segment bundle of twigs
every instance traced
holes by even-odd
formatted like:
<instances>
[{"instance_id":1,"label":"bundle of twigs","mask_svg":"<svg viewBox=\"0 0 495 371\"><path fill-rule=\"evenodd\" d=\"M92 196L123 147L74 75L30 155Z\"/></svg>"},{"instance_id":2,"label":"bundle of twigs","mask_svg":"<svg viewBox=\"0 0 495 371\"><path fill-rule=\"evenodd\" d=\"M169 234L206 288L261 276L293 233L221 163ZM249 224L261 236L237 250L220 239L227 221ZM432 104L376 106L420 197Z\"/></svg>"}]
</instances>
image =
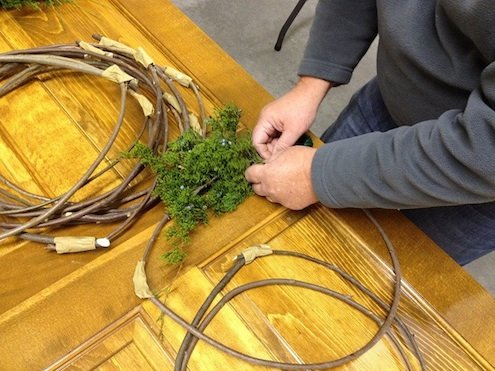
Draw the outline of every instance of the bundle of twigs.
<instances>
[{"instance_id":1,"label":"bundle of twigs","mask_svg":"<svg viewBox=\"0 0 495 371\"><path fill-rule=\"evenodd\" d=\"M158 200L152 193L154 185L150 185L145 189L135 190L131 183L145 169L139 162L126 174L123 181L110 191L78 201L73 201L73 196L117 164L119 159L114 160L100 171L96 171L104 161L123 125L126 104L129 94L140 103L145 117L140 133L134 142L129 144L129 150L147 132L146 144L154 152L166 150L168 135L167 109L173 112L183 131L188 129L193 117L187 109L180 93L175 84L179 84L193 90L197 97L200 112L204 123L205 112L198 88L190 77L170 67L159 67L142 48L133 49L123 44L99 35L93 35L100 42L92 44L81 41L74 44L57 45L7 52L0 55L0 81L5 81L0 88L0 98L44 73L62 70L69 70L105 78L119 85L121 98L120 111L112 132L101 152L80 179L66 192L53 198L28 192L0 175L0 215L4 219L0 223L0 240L12 236L47 244L60 253L93 249L97 247L106 247L132 225L138 216L156 204ZM46 234L46 228L85 223L117 223L121 223L105 236L75 237L54 237ZM198 131L204 134L204 127L196 127ZM195 126L199 120L193 119Z\"/></svg>"}]
</instances>

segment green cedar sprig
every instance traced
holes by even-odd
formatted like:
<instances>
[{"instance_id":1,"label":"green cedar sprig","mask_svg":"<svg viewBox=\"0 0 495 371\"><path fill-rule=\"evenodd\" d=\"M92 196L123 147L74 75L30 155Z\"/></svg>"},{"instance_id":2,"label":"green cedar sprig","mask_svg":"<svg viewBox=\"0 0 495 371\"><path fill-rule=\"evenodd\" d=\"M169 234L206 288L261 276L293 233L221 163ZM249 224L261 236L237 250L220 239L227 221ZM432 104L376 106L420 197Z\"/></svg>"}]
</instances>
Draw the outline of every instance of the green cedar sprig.
<instances>
[{"instance_id":1,"label":"green cedar sprig","mask_svg":"<svg viewBox=\"0 0 495 371\"><path fill-rule=\"evenodd\" d=\"M36 9L39 9L40 5L43 3L50 6L58 5L64 2L67 2L71 0L46 0L42 1L32 0L0 0L0 7L7 9L16 8L18 9L24 6L29 6Z\"/></svg>"},{"instance_id":2,"label":"green cedar sprig","mask_svg":"<svg viewBox=\"0 0 495 371\"><path fill-rule=\"evenodd\" d=\"M157 155L153 154L150 148L139 142L127 156L141 159L141 163L150 168L157 175L157 185L154 193L161 198L174 222L173 226L167 230L167 238L172 241L174 248L163 256L168 263L176 263L184 260L185 254L181 246L189 240L189 236L195 227L208 222L208 213L220 214L233 211L252 191L251 187L244 177L244 171L250 165L261 160L251 143L250 135L236 135L241 113L240 109L233 105L228 105L221 109L217 110L214 116L207 120L208 135L204 138L191 129L185 132L176 140L170 143L166 152Z\"/></svg>"}]
</instances>

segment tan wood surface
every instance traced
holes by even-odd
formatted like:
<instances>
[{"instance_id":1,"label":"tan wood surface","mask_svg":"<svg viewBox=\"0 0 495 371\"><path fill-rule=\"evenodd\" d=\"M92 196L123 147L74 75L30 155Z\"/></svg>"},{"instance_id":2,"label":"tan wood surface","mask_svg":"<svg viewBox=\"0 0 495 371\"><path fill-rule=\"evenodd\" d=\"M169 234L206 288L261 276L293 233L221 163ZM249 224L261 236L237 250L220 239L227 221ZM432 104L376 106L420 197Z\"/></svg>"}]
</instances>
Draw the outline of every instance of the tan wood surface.
<instances>
[{"instance_id":1,"label":"tan wood surface","mask_svg":"<svg viewBox=\"0 0 495 371\"><path fill-rule=\"evenodd\" d=\"M134 267L164 209L159 205L144 216L109 249L73 255L59 255L45 250L41 245L11 238L0 243L0 370L52 368L89 369L170 369L185 331L168 319L161 317L152 303L135 298L131 281ZM301 212L291 212L257 197L250 197L236 212L213 219L193 235L186 262L180 267L163 265L159 257L168 247L161 239L151 254L147 270L151 287L164 290L166 303L189 320L220 277L222 262L251 244L266 243L275 248L300 251L333 262L358 278L381 297L390 300L392 276L385 248L377 231L360 210L330 210L317 205ZM243 109L243 125L252 127L261 108L272 97L169 1L112 0L107 2L77 0L52 9L0 11L0 51L90 39L92 33L100 33L134 46L143 46L158 63L172 65L192 76L199 83L208 111L231 101ZM0 174L31 191L52 196L65 192L86 169L106 141L118 113L119 87L93 77L61 73L21 88L0 99ZM399 313L413 330L430 369L492 369L495 362L495 299L408 221L395 211L373 211L398 249L404 277L404 286ZM377 327L341 303L304 290L278 286L249 292L224 309L206 332L247 353L274 360L315 362L338 357L354 350L373 334ZM315 282L343 292L356 293L338 277L296 260L267 256L242 269L230 287L261 278L284 276ZM226 355L200 342L188 366L193 370L260 369ZM386 338L371 351L343 369L404 369ZM143 118L139 107L130 101L124 130L111 157L127 147ZM127 167L123 164L93 186L92 192L99 193L118 181ZM73 226L71 234L105 234L109 226ZM186 102L194 102L193 96L185 92Z\"/></svg>"}]
</instances>

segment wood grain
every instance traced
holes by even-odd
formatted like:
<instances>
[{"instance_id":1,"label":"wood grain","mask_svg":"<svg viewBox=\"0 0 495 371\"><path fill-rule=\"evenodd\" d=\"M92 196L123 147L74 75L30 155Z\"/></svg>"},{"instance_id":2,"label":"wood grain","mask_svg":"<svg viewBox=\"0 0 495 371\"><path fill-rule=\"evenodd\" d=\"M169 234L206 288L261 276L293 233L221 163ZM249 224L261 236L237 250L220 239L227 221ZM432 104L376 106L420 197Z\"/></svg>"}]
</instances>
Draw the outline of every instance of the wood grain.
<instances>
[{"instance_id":1,"label":"wood grain","mask_svg":"<svg viewBox=\"0 0 495 371\"><path fill-rule=\"evenodd\" d=\"M265 339L270 345L275 332L282 339L281 344L289 344L292 352L305 361L319 362L352 353L365 343L377 330L376 324L363 315L337 300L324 297L320 294L291 287L270 287L248 293L233 306L241 313L257 312L263 314L262 319L252 321L253 316L247 317L259 338ZM268 244L275 249L298 251L332 263L344 271L351 274L387 303L391 301L393 275L388 266L369 250L368 246L357 240L337 218L325 208L315 208L312 212L288 227L274 237L264 235L264 229L257 231L256 236L248 236L247 241L253 238ZM456 333L406 281L398 313L414 334L429 369L448 369L453 365L466 370L483 369L491 367L481 356L468 345L456 338ZM271 277L291 278L314 283L347 295L376 312L382 313L366 296L335 273L303 260L286 257L272 256L256 260L238 274L233 281L234 286ZM357 369L365 369L379 361L382 369L400 369L405 366L400 364L393 348L387 340L383 340L369 352L351 364ZM213 283L223 277L221 257L204 268ZM235 246L227 255L236 255L240 249ZM320 350L315 354L314 349Z\"/></svg>"},{"instance_id":2,"label":"wood grain","mask_svg":"<svg viewBox=\"0 0 495 371\"><path fill-rule=\"evenodd\" d=\"M47 370L81 370L98 369L102 370L111 369L119 369L160 370L165 365L172 366L172 360L162 348L158 335L158 330L153 320L145 311L138 307L104 329L66 356L51 365Z\"/></svg>"},{"instance_id":3,"label":"wood grain","mask_svg":"<svg viewBox=\"0 0 495 371\"><path fill-rule=\"evenodd\" d=\"M152 303L139 301L134 295L131 282L133 269L164 209L158 206L145 215L109 249L74 255L61 256L46 251L39 244L22 242L12 238L0 242L0 370L37 369L44 367L83 369L93 368L110 369L170 369L184 331L165 318L163 323ZM301 212L291 212L257 197L251 197L234 213L213 219L192 236L188 257L175 281L177 267L164 265L158 256L171 247L162 238L152 252L147 269L152 289L166 289L174 282L167 300L181 315L190 318L219 277L222 262L244 247L266 241L275 247L299 249L336 263L354 274L386 300L390 299L391 277L382 240L360 210L330 210L317 206ZM105 2L78 0L56 7L36 11L28 8L0 12L0 51L90 39L91 34L100 33L134 46L143 46L159 64L171 65L187 73L197 81L205 98L208 112L221 105L234 101L243 111L242 125L253 128L260 110L271 98L266 91L169 1L114 0ZM0 99L0 173L30 191L50 195L60 194L76 180L103 146L115 122L120 99L118 89L106 81L87 76L62 72L39 79ZM395 211L374 211L397 247L406 282L400 312L415 330L432 369L491 369L495 361L495 300L416 228ZM338 302L294 288L269 288L244 295L226 308L208 331L239 349L272 359L296 362L334 357L354 349L373 333L375 325ZM375 306L336 275L308 266L277 258L267 258L248 267L236 278L235 283L262 277L285 275L313 281L351 293L365 305ZM249 365L233 359L204 344L199 344L191 362L191 369L254 369ZM349 369L402 369L393 350L385 340L372 352L350 365ZM131 100L127 104L125 126L107 160L114 158L132 142L142 121L142 114L137 104ZM98 193L119 181L131 164L124 164L85 192ZM105 235L111 226L73 226L58 232L79 235L92 234ZM183 90L187 105L197 110L194 95ZM170 136L178 135L175 127Z\"/></svg>"},{"instance_id":4,"label":"wood grain","mask_svg":"<svg viewBox=\"0 0 495 371\"><path fill-rule=\"evenodd\" d=\"M205 332L236 349L258 357L289 362L313 362L340 357L355 350L375 333L377 326L360 313L337 301L313 293L285 287L270 287L243 294L226 307ZM207 258L200 266L179 274L162 292L161 299L189 322L204 299L222 276L224 259L235 255L253 241L269 243L274 248L287 248L329 260L341 267L350 262L352 274L385 300L390 300L389 290L393 275L388 266L350 233L346 225L326 209L318 208L308 214L288 212L283 213L246 236L214 259ZM185 333L183 329L166 317L161 317L157 309L148 301L141 306L70 353L51 367L61 369L63 365L77 366L84 363L86 368L140 362L140 367L145 367L151 356L145 350L139 356L135 355L135 332L122 339L122 334L137 317L142 318L150 330L146 332L144 344L151 339L151 333L162 337L160 354L166 354L160 365L173 368L169 360L173 359ZM414 334L429 369L487 370L492 366L457 333L406 281L405 281L399 315ZM292 258L271 256L255 260L235 277L231 287L269 277L288 277L316 283L350 295L367 307L373 307L368 299L336 274L309 263ZM343 368L347 369L374 370L379 365L380 369L401 370L405 368L389 340L385 338L370 351ZM218 369L227 366L237 369L259 369L225 355L200 341L189 363L189 369ZM418 369L418 361L409 353L410 362Z\"/></svg>"}]
</instances>

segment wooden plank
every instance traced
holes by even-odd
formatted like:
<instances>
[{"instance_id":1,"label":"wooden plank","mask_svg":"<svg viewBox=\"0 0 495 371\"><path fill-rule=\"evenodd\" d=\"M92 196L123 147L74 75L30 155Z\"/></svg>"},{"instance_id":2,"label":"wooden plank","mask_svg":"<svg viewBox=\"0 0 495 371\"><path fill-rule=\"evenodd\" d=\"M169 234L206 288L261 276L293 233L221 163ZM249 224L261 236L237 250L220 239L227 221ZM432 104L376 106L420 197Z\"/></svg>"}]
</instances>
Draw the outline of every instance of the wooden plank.
<instances>
[{"instance_id":1,"label":"wooden plank","mask_svg":"<svg viewBox=\"0 0 495 371\"><path fill-rule=\"evenodd\" d=\"M155 322L157 318L151 318L141 305L140 308L140 315L139 319L135 321L133 332L133 341L139 351L146 356L147 361L155 371L163 369L165 365L172 367L173 361L169 354L166 353L159 339L160 335L159 330Z\"/></svg>"},{"instance_id":2,"label":"wooden plank","mask_svg":"<svg viewBox=\"0 0 495 371\"><path fill-rule=\"evenodd\" d=\"M153 371L153 368L149 364L146 359L143 355L135 345L132 343L121 349L118 353L117 353L98 367L95 369L105 371L130 369L134 370Z\"/></svg>"},{"instance_id":3,"label":"wooden plank","mask_svg":"<svg viewBox=\"0 0 495 371\"><path fill-rule=\"evenodd\" d=\"M373 213L396 246L404 277L429 304L444 317L447 322L485 357L490 363L495 364L495 338L492 330L495 326L495 298L491 295L452 259L407 219L403 215L392 210L374 210ZM389 261L382 239L374 227L363 215L362 210L333 210L337 218L352 229L354 236L368 246L384 260Z\"/></svg>"},{"instance_id":4,"label":"wooden plank","mask_svg":"<svg viewBox=\"0 0 495 371\"><path fill-rule=\"evenodd\" d=\"M37 244L25 244L17 248L8 240L6 254L0 254L0 265L9 267L1 277L0 297L8 299L0 315L0 358L7 369L39 368L62 356L113 321L121 317L140 302L132 294L131 278L134 266L156 222L162 214L162 208L156 208L139 221L112 249L91 254L60 256L42 252ZM144 45L159 62L168 62L187 72L199 81L209 108L220 103L235 102L244 110L243 122L250 128L255 124L259 110L271 98L249 75L169 2L154 0L144 3L135 0L100 2L80 0L38 13L28 9L0 13L0 28L11 46L17 48L57 42L71 42L85 33L100 32L125 42ZM381 221L399 246L400 261L407 262L404 271L406 278L427 300L419 305L426 309L432 304L456 329L449 334L454 347L445 349L447 355L457 349L467 349L470 345L462 341L463 336L490 360L495 360L494 344L492 331L495 315L493 299L417 230L395 212L378 212ZM208 227L201 227L193 236L188 258L182 270L185 275L194 265L209 266L222 251L271 235L267 240L277 240L276 235L298 220L288 218L293 213L281 213L282 209L257 197L252 197L233 214L212 219ZM115 86L88 78L65 76L43 82L47 93L63 110L96 150L100 148L115 117ZM285 346L274 325L293 325L302 330L307 330L306 321L300 321L277 311L265 325L251 323L250 328L262 342L262 346L274 344L279 359L294 358L292 348ZM331 211L332 217L343 222L341 228L362 244L380 252L382 243L374 230L359 211ZM161 239L152 254L147 268L152 288L162 288L175 275L175 268L162 265L158 256L171 246ZM119 138L118 151L133 137L134 118L141 118L140 109L129 102L129 126ZM244 310L259 313L263 303L254 303L250 300L234 308L239 314ZM94 90L102 90L99 101L110 104L110 108L93 107ZM428 318L437 318L437 328L445 329L450 327L433 309ZM277 296L292 299L298 294L290 291ZM264 224L269 225L270 233L257 235ZM89 230L89 226L74 229L83 233ZM447 365L445 356L438 364ZM468 319L465 315L466 310L473 314ZM192 94L186 93L186 99L192 100ZM173 354L174 347L170 344L169 354ZM15 153L15 158L21 162L22 157ZM209 349L206 357L214 357ZM335 233L326 231L333 239ZM206 291L207 284L200 283Z\"/></svg>"},{"instance_id":5,"label":"wooden plank","mask_svg":"<svg viewBox=\"0 0 495 371\"><path fill-rule=\"evenodd\" d=\"M231 345L250 352L243 342L250 338L251 330L256 337L256 343L261 342L269 351L268 358L273 357L287 361L315 359L322 361L325 356L337 357L351 351L374 333L376 326L344 305L330 300L322 300L316 295L298 290L275 288L246 295L236 300L232 307L249 330L246 336L244 325L236 325L237 320L227 317L219 317L209 331L222 339L232 339ZM348 260L355 260L350 269L362 281L374 282L373 291L381 293L374 287L391 280L390 270L346 230L346 226L325 209L321 208L305 216L300 213L287 212L263 225L226 252L224 256L230 256L249 243L263 241L275 246L298 246L297 250L322 258L332 256L335 263L340 266ZM404 297L401 304L400 314L414 333L430 369L458 368L467 369L489 369L490 365L464 341L455 332L406 282ZM277 276L286 276L314 282L341 292L354 293L353 297L364 304L370 304L334 274L284 258L270 258L254 262L235 279L235 285L248 281ZM203 268L213 282L208 283L200 272L194 268L179 276L173 283L165 302L185 318L190 320L203 299L220 278L220 265L224 257L220 256ZM403 369L403 365L388 342L383 340L369 352L353 362L350 366L357 369L372 370L378 364L385 369ZM203 343L190 361L190 369L204 369L205 365L217 367L235 362ZM164 336L164 347L172 359L185 332L166 318L156 320ZM148 301L142 306L152 319L160 318L157 309ZM386 289L379 295L389 300ZM259 350L250 353L260 355ZM418 363L411 357L411 362Z\"/></svg>"},{"instance_id":6,"label":"wooden plank","mask_svg":"<svg viewBox=\"0 0 495 371\"><path fill-rule=\"evenodd\" d=\"M273 359L270 349L265 347L253 333L250 328L250 323L243 320L229 307L225 307L218 316L218 320L214 321L204 333L213 337L228 346L259 357ZM190 322L204 300L213 288L212 284L206 278L202 272L196 268L192 268L186 273L179 276L173 283L168 294L162 298L166 305L178 313L185 319ZM200 341L196 347L188 364L188 370L201 370L208 369L217 370L224 369L226 364L231 369L239 370L244 369L260 370L267 369L253 365L249 365L245 362L225 354ZM180 326L167 317L163 317L161 324L161 332L163 336L164 347L169 350L174 358L181 344L186 331ZM158 318L159 312L155 306L148 302L142 307L148 312L152 318Z\"/></svg>"},{"instance_id":7,"label":"wooden plank","mask_svg":"<svg viewBox=\"0 0 495 371\"><path fill-rule=\"evenodd\" d=\"M42 78L44 89L59 103L81 132L85 134L98 151L102 149L105 144L115 124L120 109L120 90L118 86L102 78L71 73L61 72ZM99 29L83 35L71 32L80 28L81 17L73 17L77 20L73 27L67 24L68 28L60 28L60 24L70 11L77 12L79 7L68 4L55 9L50 8L37 12L35 17L29 9L23 9L6 13L5 24L10 30L6 37L11 49L22 49L44 45L52 45L62 43L73 43L75 40L90 36L92 32L98 32ZM135 139L144 120L141 109L134 99L128 98L123 128L108 156L111 160L117 158L121 152L127 150ZM131 165L127 161L115 167L122 173L127 173ZM27 33L24 28L27 23L31 23ZM51 42L46 41L46 35L50 35Z\"/></svg>"},{"instance_id":8,"label":"wooden plank","mask_svg":"<svg viewBox=\"0 0 495 371\"><path fill-rule=\"evenodd\" d=\"M0 331L3 341L0 347L0 355L3 365L8 369L16 369L37 368L46 366L68 352L113 321L121 317L139 303L131 288L133 265L141 253L140 245L151 232L145 230L142 235L138 234L134 240L110 250L61 279L22 302L0 316ZM74 259L74 256L66 256L65 261ZM21 351L29 344L30 351Z\"/></svg>"},{"instance_id":9,"label":"wooden plank","mask_svg":"<svg viewBox=\"0 0 495 371\"><path fill-rule=\"evenodd\" d=\"M170 64L152 44L148 43L136 30L136 26L132 24L107 3L90 3L78 2L39 12L34 12L27 8L17 11L5 12L5 25L10 31L4 35L14 48L23 48L45 44L68 42L81 38L81 34L89 35L94 32L100 32L119 39L122 30L126 30L125 36L132 39L121 40L137 45L147 43L146 47L154 52L160 63ZM52 124L46 129L53 133L64 132L64 139L69 144L74 141L79 142L75 138L79 131L85 135L96 148L101 148L116 115L116 104L111 104L115 100L116 86L107 82L95 82L93 78L58 75L54 78L44 81L43 86L78 125L72 131L74 138L70 140L70 135L64 130L65 126ZM2 310L7 310L67 274L92 261L101 252L96 252L79 256L69 264L62 263L65 259L45 252L36 245L31 249L26 249L16 254L10 254L5 260L9 269L1 273L5 283L18 289L9 289L2 304ZM63 159L59 158L49 168L55 171L57 176L48 176L47 179L54 181L54 185L57 189L52 194L73 183L73 179L66 177L59 183L60 172L64 173L66 167L54 166ZM142 122L142 114L136 104L131 99L128 122L134 122L134 127ZM33 284L24 279L18 266L27 266L32 273L43 278ZM131 131L124 131L124 135L119 137L114 156L122 150L132 139ZM32 136L26 135L29 126L8 126L8 130L25 130L21 133L13 132L10 137L19 136L30 140ZM33 92L22 92L19 99L42 94L49 99L41 88ZM105 104L105 108L93 104L95 99L94 94L95 89L103 96L98 99ZM31 160L37 160L36 153L28 149L25 154L29 158L25 162L29 164ZM46 173L40 169L31 169L31 173L39 175L41 180L45 179ZM3 98L4 105L23 109L23 105L19 106L16 102L8 102ZM38 130L36 139L42 141L48 133ZM93 227L76 228L77 233L84 233ZM75 163L84 168L83 162L70 160L69 164ZM98 227L101 236L109 227ZM94 152L83 148L79 149L87 154ZM51 156L47 156L47 160L53 160ZM65 157L64 153L60 152L60 156ZM190 101L193 95L189 94Z\"/></svg>"},{"instance_id":10,"label":"wooden plank","mask_svg":"<svg viewBox=\"0 0 495 371\"><path fill-rule=\"evenodd\" d=\"M25 165L36 184L40 184L46 192L46 196L51 197L62 195L78 181L98 156L98 152L86 139L85 135L79 130L47 93L43 87L38 84L30 84L21 90L0 99L0 127L2 134L9 144L9 148ZM116 186L116 179L110 172L100 177L86 189L82 190L74 199L81 199L97 192L104 192ZM31 102L33 97L37 97L35 103ZM99 168L103 168L104 162Z\"/></svg>"},{"instance_id":11,"label":"wooden plank","mask_svg":"<svg viewBox=\"0 0 495 371\"><path fill-rule=\"evenodd\" d=\"M45 192L41 189L41 185L34 180L23 162L18 158L16 153L12 151L10 143L7 143L5 139L2 131L0 131L0 174L7 179L21 188L29 192L37 194L44 194ZM21 244L12 243L13 239L0 241L0 246L4 247L0 251L0 257L15 248ZM0 32L0 53L11 49L4 39L2 34ZM19 194L3 184L0 184L0 188L19 197ZM0 116L0 127L3 123L9 119L4 116ZM0 196L1 199L11 202L12 201L5 196ZM4 217L0 215L0 221L5 221Z\"/></svg>"},{"instance_id":12,"label":"wooden plank","mask_svg":"<svg viewBox=\"0 0 495 371\"><path fill-rule=\"evenodd\" d=\"M37 45L63 43L70 43L80 39L91 41L90 36L95 33L100 33L128 44L133 47L143 46L159 65L173 65L169 59L165 58L160 50L140 34L137 26L121 15L118 9L108 2L93 2L81 1L77 3L65 4L57 8L59 12L53 12L47 9L43 16L33 18L31 14L24 9L13 13L13 18L8 21L9 29L13 30L11 38L12 44L17 48L25 48ZM84 78L77 79L83 83L70 85L61 93L57 82L47 81L47 85L63 104L77 122L84 122L101 121L102 125L91 126L87 123L83 125L91 138L101 146L101 141L105 133L104 129L116 116L115 97L115 91L110 91L111 84L100 79ZM142 114L138 105L130 99L127 123L142 123ZM195 97L190 90L179 87L185 98L187 104L191 111L197 113L198 109ZM98 92L100 104L109 105L107 110L95 109L94 104L94 91ZM123 138L117 141L117 148L123 149L122 142L128 144L134 136L127 133ZM15 35L18 30L21 34L26 27L30 28L29 38L22 38L20 43ZM205 105L209 112L213 112L213 104L206 98ZM171 137L177 136L177 127L171 127ZM175 51L166 51L167 54L174 55ZM51 34L49 43L46 34ZM100 15L95 19L94 14ZM59 27L62 22L65 26Z\"/></svg>"},{"instance_id":13,"label":"wooden plank","mask_svg":"<svg viewBox=\"0 0 495 371\"><path fill-rule=\"evenodd\" d=\"M41 186L31 175L28 168L25 165L18 157L9 144L3 139L3 132L0 132L0 152L2 155L0 158L0 173L4 177L21 188L27 191L38 195L44 193L41 188ZM3 189L8 190L14 194L18 195L18 193L11 190L10 188L2 186ZM2 124L2 120L0 117L0 127Z\"/></svg>"},{"instance_id":14,"label":"wooden plank","mask_svg":"<svg viewBox=\"0 0 495 371\"><path fill-rule=\"evenodd\" d=\"M49 364L75 348L80 343L99 331L109 323L118 319L139 303L133 292L132 277L134 269L154 228L152 224L158 220L158 210L145 215L134 228L131 236L107 251L99 250L94 254L68 255L63 256L52 254L54 260L53 267L68 266L67 271L58 276L45 271L37 277L42 283L21 302L17 300L0 317L0 333L2 337L0 348L0 358L7 368L14 369L36 367ZM216 251L253 228L268 215L276 210L275 206L253 196L232 214L212 219L207 228L200 228L192 237L191 245L187 247L188 256L183 269L185 273L191 267L206 259ZM159 257L165 251L170 248L165 241L160 240L150 256L147 268L150 286L157 289L164 286L175 274L175 267L165 265ZM34 268L29 266L21 269L17 265L18 277L24 272L23 280L35 284L32 279ZM11 281L8 287L2 285L0 295L9 290L15 290L15 283ZM77 268L71 263L80 259L87 260ZM32 252L26 251L26 257L31 257ZM46 261L40 264L50 265L48 257ZM70 334L65 330L70 327ZM25 296L20 291L19 296ZM38 329L33 334L33 328Z\"/></svg>"},{"instance_id":15,"label":"wooden plank","mask_svg":"<svg viewBox=\"0 0 495 371\"><path fill-rule=\"evenodd\" d=\"M156 333L151 328L154 324L145 311L140 306L136 308L103 330L58 361L46 368L48 370L64 370L69 369L73 370L114 369L144 369L161 370L166 364L171 368L172 362L161 346ZM141 361L139 367L134 365L136 361Z\"/></svg>"},{"instance_id":16,"label":"wooden plank","mask_svg":"<svg viewBox=\"0 0 495 371\"><path fill-rule=\"evenodd\" d=\"M292 287L270 287L248 293L233 305L268 347L273 338L270 333L277 333L283 344L289 344L296 355L307 362L318 362L343 356L358 350L377 330L377 325L366 317L338 300L326 298L317 293ZM263 228L245 239L249 241L256 239L258 243L267 243L275 249L298 251L332 263L356 278L388 304L391 300L393 276L387 264L376 258L367 245L357 239L327 208L315 208L312 212L271 238L270 230L265 236ZM399 313L414 334L429 369L447 369L455 365L460 369L485 369L490 367L489 363L468 344L460 339L455 329L442 320L440 315L406 282L399 309ZM239 272L229 287L273 277L282 277L315 283L352 297L356 301L378 313L382 313L370 300L338 275L306 261L294 258L271 256L263 259L258 259ZM378 361L382 369L403 369L403 364L389 341L383 339L380 344L351 364L358 369L366 369ZM204 268L213 282L219 281L223 275L222 268L222 256ZM240 248L235 246L226 256L237 254ZM264 314L261 319L251 313ZM411 357L411 362L417 364L415 359Z\"/></svg>"}]
</instances>

